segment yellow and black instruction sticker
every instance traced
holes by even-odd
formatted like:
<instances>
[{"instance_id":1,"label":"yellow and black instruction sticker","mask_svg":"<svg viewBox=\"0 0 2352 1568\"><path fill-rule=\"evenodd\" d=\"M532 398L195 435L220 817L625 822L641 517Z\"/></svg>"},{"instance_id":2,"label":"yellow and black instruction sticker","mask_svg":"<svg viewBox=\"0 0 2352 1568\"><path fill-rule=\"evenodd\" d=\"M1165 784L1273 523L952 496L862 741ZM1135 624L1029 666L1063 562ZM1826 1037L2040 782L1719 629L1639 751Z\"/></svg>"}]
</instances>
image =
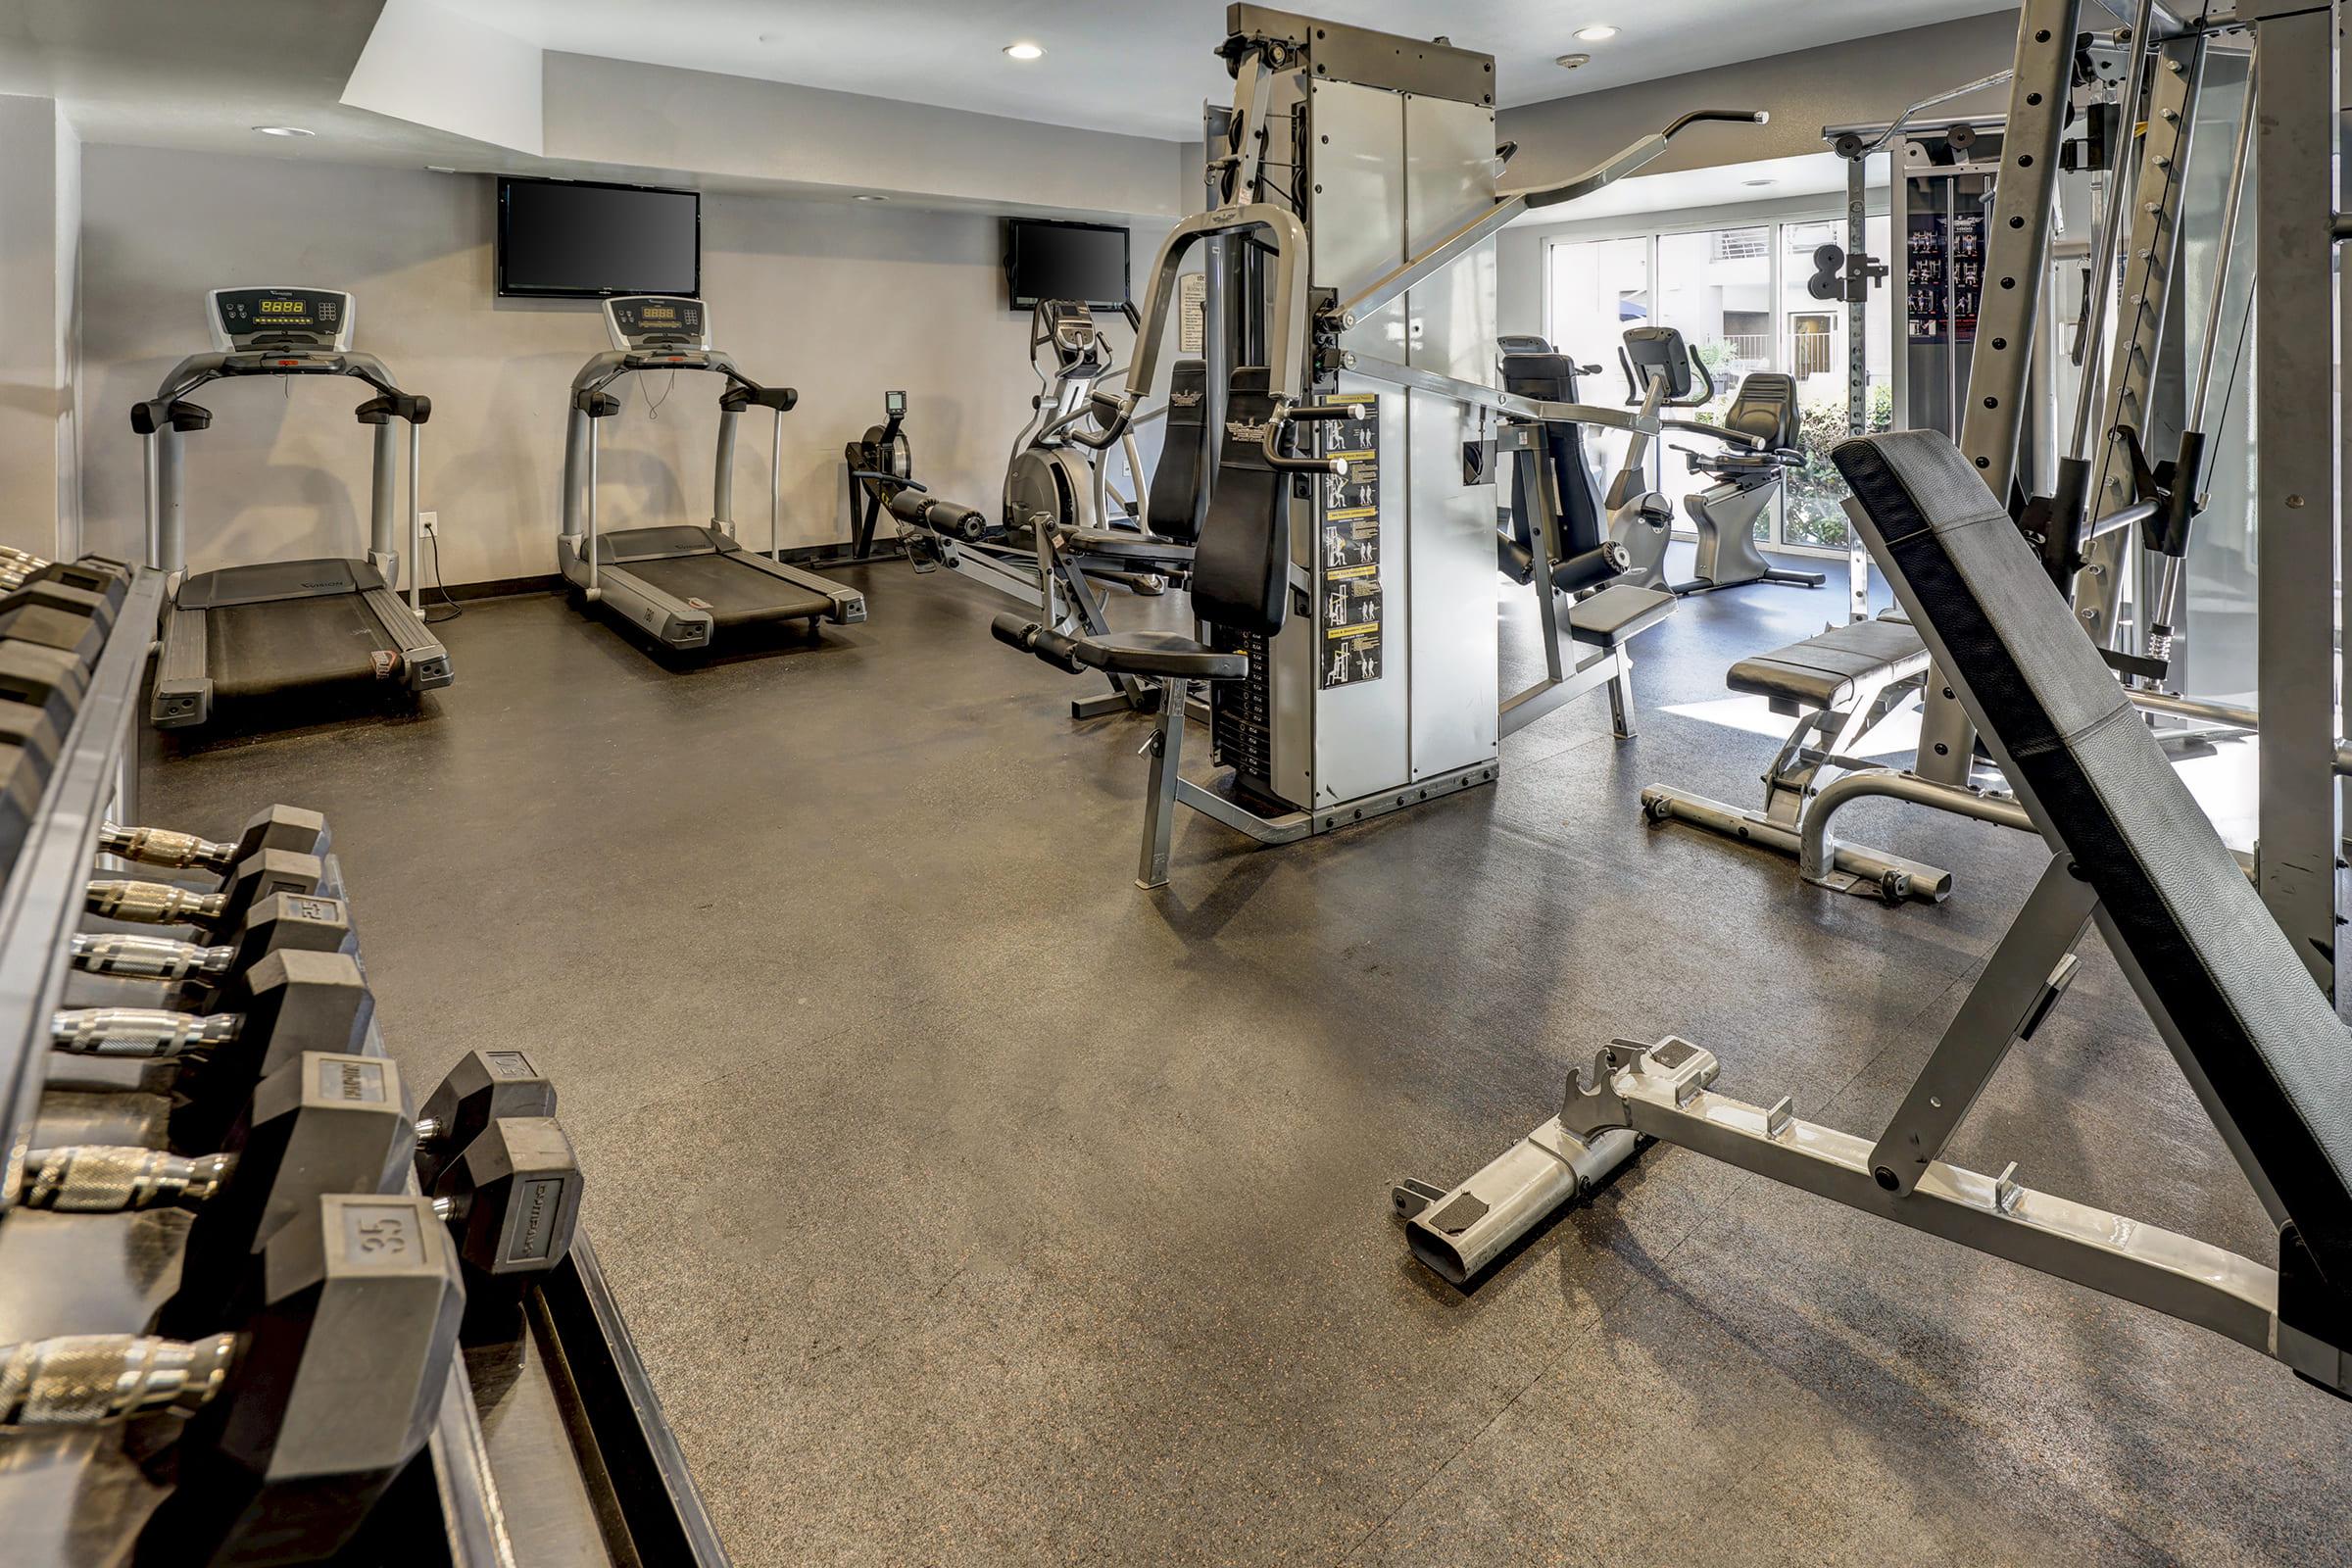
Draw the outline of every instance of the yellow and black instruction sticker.
<instances>
[{"instance_id":1,"label":"yellow and black instruction sticker","mask_svg":"<svg viewBox=\"0 0 2352 1568\"><path fill-rule=\"evenodd\" d=\"M1319 455L1344 459L1348 466L1345 475L1325 475L1319 479L1322 602L1319 608L1319 678L1325 688L1380 678L1383 589L1380 582L1379 452L1378 393L1338 394L1327 402L1355 408L1353 417L1317 424Z\"/></svg>"}]
</instances>

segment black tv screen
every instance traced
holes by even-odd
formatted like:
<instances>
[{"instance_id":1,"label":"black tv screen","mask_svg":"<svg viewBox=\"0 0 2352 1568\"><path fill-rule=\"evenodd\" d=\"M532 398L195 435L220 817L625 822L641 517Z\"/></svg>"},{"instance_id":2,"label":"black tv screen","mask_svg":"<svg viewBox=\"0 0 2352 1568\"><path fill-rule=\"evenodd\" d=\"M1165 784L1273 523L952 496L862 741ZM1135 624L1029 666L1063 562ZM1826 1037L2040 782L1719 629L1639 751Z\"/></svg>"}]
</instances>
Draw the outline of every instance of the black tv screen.
<instances>
[{"instance_id":1,"label":"black tv screen","mask_svg":"<svg viewBox=\"0 0 2352 1568\"><path fill-rule=\"evenodd\" d=\"M1028 312L1041 300L1054 299L1078 302L1093 308L1111 310L1126 304L1129 297L1129 234L1127 229L1105 225L1015 219L1006 222L1005 263L1011 309Z\"/></svg>"},{"instance_id":2,"label":"black tv screen","mask_svg":"<svg viewBox=\"0 0 2352 1568\"><path fill-rule=\"evenodd\" d=\"M640 294L700 296L699 192L582 182L502 177L499 188L498 293L510 296L599 297Z\"/></svg>"}]
</instances>

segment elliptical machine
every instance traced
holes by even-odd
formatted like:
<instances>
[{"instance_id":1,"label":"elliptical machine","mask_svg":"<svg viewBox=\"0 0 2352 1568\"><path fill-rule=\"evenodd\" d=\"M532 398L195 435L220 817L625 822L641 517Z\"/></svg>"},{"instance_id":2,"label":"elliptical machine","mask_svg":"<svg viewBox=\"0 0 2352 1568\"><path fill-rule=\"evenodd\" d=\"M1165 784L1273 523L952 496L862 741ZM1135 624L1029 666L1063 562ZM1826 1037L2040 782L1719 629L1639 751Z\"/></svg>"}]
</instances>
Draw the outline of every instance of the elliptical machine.
<instances>
[{"instance_id":1,"label":"elliptical machine","mask_svg":"<svg viewBox=\"0 0 2352 1568\"><path fill-rule=\"evenodd\" d=\"M1084 417L1094 394L1124 371L1115 368L1090 308L1079 302L1042 299L1033 309L1029 358L1041 387L1032 401L1032 414L1012 442L1003 493L1002 525L1007 539L1028 540L1041 522L1056 533L1116 529L1146 532L1142 504L1144 468L1131 430L1122 431L1120 445L1134 495L1123 495L1109 481L1106 461L1069 438L1067 432ZM1164 592L1165 579L1154 573L1133 574L1127 586L1144 593ZM1040 363L1039 350L1051 347L1056 364L1051 376ZM1139 320L1132 303L1120 307L1132 330Z\"/></svg>"}]
</instances>

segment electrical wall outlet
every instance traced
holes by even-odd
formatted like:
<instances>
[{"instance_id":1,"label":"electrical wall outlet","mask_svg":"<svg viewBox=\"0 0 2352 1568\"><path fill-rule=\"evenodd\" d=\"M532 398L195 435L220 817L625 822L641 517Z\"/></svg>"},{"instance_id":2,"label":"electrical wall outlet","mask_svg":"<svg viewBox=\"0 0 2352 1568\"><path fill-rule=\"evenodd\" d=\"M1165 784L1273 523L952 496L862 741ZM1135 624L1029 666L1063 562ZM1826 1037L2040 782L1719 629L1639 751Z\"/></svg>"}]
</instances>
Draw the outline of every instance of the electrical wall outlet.
<instances>
[{"instance_id":1,"label":"electrical wall outlet","mask_svg":"<svg viewBox=\"0 0 2352 1568\"><path fill-rule=\"evenodd\" d=\"M437 527L438 515L437 511L424 511L419 514L421 531L424 535L437 537Z\"/></svg>"}]
</instances>

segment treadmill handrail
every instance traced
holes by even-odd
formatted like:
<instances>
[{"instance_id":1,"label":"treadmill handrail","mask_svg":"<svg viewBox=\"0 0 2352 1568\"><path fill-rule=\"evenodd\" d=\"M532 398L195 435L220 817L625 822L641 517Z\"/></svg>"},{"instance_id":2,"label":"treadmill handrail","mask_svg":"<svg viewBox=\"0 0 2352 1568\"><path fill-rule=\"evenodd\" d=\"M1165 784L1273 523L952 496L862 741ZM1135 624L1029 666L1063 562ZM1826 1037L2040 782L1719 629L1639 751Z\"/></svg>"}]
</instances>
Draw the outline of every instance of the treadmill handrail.
<instances>
[{"instance_id":1,"label":"treadmill handrail","mask_svg":"<svg viewBox=\"0 0 2352 1568\"><path fill-rule=\"evenodd\" d=\"M729 384L764 392L765 386L745 374L729 355L715 350L682 349L674 354L660 354L644 350L607 350L591 357L575 375L570 388L575 399L584 392L601 392L628 374L682 370L712 373L722 376Z\"/></svg>"},{"instance_id":2,"label":"treadmill handrail","mask_svg":"<svg viewBox=\"0 0 2352 1568\"><path fill-rule=\"evenodd\" d=\"M321 351L305 347L204 353L183 358L163 379L154 402L166 403L185 396L214 380L266 375L331 374L355 377L388 395L402 396L404 392L389 369L375 355L355 351Z\"/></svg>"}]
</instances>

